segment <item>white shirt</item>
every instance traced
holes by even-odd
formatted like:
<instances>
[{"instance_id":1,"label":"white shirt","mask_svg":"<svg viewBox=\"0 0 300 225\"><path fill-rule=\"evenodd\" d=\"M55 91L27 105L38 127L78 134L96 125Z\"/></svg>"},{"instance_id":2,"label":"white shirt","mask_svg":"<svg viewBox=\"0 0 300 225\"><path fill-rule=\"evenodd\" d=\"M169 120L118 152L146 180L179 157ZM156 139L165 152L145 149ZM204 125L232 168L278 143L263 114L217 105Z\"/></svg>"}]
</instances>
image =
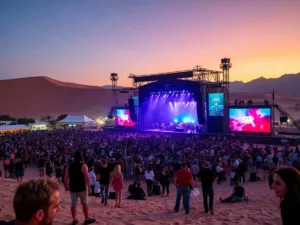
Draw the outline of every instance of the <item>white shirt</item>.
<instances>
[{"instance_id":1,"label":"white shirt","mask_svg":"<svg viewBox=\"0 0 300 225\"><path fill-rule=\"evenodd\" d=\"M223 168L218 165L216 168L216 172L218 173L224 170L223 169Z\"/></svg>"},{"instance_id":2,"label":"white shirt","mask_svg":"<svg viewBox=\"0 0 300 225\"><path fill-rule=\"evenodd\" d=\"M235 178L235 172L231 172L230 175L230 176L232 179Z\"/></svg>"},{"instance_id":3,"label":"white shirt","mask_svg":"<svg viewBox=\"0 0 300 225\"><path fill-rule=\"evenodd\" d=\"M90 185L95 185L96 180L96 176L94 172L92 171L91 171L88 173L90 181Z\"/></svg>"},{"instance_id":4,"label":"white shirt","mask_svg":"<svg viewBox=\"0 0 300 225\"><path fill-rule=\"evenodd\" d=\"M232 166L234 167L238 167L239 165L239 161L240 160L236 159L233 164Z\"/></svg>"},{"instance_id":5,"label":"white shirt","mask_svg":"<svg viewBox=\"0 0 300 225\"><path fill-rule=\"evenodd\" d=\"M100 185L99 181L96 181L95 184L94 189L94 193L100 193Z\"/></svg>"},{"instance_id":6,"label":"white shirt","mask_svg":"<svg viewBox=\"0 0 300 225\"><path fill-rule=\"evenodd\" d=\"M191 165L191 171L193 175L195 175L199 173L199 167L196 165Z\"/></svg>"},{"instance_id":7,"label":"white shirt","mask_svg":"<svg viewBox=\"0 0 300 225\"><path fill-rule=\"evenodd\" d=\"M154 172L151 170L149 173L148 170L146 170L144 175L145 175L146 180L153 180L154 178Z\"/></svg>"}]
</instances>

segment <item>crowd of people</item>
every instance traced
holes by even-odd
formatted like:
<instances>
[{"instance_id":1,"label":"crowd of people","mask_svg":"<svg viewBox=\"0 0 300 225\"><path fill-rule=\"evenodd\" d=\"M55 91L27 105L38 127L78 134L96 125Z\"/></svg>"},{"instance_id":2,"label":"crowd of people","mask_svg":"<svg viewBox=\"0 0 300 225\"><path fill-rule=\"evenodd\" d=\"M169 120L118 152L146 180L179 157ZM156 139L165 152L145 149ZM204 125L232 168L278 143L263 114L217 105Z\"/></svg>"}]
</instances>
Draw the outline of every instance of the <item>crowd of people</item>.
<instances>
[{"instance_id":1,"label":"crowd of people","mask_svg":"<svg viewBox=\"0 0 300 225\"><path fill-rule=\"evenodd\" d=\"M123 179L129 179L134 183L129 186L129 199L145 199L155 195L169 196L170 191L169 186L173 181L177 187L176 202L173 210L178 213L180 206L180 200L183 195L183 204L186 214L190 214L190 192L194 190L197 182L201 182L204 209L206 213L214 213L214 180L219 185L226 185L224 181L229 180L234 192L228 197L219 199L222 203L248 201L245 190L242 184L246 182L255 182L259 180L268 179L270 188L275 190L277 196L284 199L281 204L283 222L295 217L300 207L300 195L299 172L294 167L299 169L300 155L298 147L294 148L270 146L260 146L248 143L245 149L245 143L238 141L230 141L220 137L206 138L196 135L149 133L99 132L74 129L68 130L38 131L4 135L0 136L0 159L2 159L5 179L16 178L19 183L26 174L26 169L28 165L37 167L39 171L37 175L41 178L54 178L65 186L71 193L71 210L74 224L78 224L76 209L78 198L80 198L85 218L85 224L95 223L95 219L89 218L87 203L87 194L102 197L101 203L105 206L109 204L108 200L111 194L110 187L112 183L115 202L115 207L122 207L122 191L124 187ZM20 187L32 188L33 183L22 183ZM145 192L140 184L145 181L147 188ZM42 185L40 181L31 181L38 185ZM285 165L288 169L277 169ZM289 209L292 200L293 211ZM17 220L24 221L17 216ZM245 175L249 173L249 179Z\"/></svg>"}]
</instances>

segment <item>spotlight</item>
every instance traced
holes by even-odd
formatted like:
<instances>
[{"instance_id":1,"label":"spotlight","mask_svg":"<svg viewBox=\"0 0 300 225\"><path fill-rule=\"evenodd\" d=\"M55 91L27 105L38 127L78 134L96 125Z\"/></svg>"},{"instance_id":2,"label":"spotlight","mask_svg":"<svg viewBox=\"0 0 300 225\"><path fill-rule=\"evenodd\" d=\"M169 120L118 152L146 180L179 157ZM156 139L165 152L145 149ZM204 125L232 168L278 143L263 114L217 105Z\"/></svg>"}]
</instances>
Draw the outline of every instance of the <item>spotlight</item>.
<instances>
[{"instance_id":1,"label":"spotlight","mask_svg":"<svg viewBox=\"0 0 300 225\"><path fill-rule=\"evenodd\" d=\"M187 118L183 118L183 122L186 123L190 122L189 121L189 119Z\"/></svg>"},{"instance_id":2,"label":"spotlight","mask_svg":"<svg viewBox=\"0 0 300 225\"><path fill-rule=\"evenodd\" d=\"M175 118L174 121L176 124L178 121L178 119Z\"/></svg>"},{"instance_id":3,"label":"spotlight","mask_svg":"<svg viewBox=\"0 0 300 225\"><path fill-rule=\"evenodd\" d=\"M195 123L195 121L193 120L190 122Z\"/></svg>"}]
</instances>

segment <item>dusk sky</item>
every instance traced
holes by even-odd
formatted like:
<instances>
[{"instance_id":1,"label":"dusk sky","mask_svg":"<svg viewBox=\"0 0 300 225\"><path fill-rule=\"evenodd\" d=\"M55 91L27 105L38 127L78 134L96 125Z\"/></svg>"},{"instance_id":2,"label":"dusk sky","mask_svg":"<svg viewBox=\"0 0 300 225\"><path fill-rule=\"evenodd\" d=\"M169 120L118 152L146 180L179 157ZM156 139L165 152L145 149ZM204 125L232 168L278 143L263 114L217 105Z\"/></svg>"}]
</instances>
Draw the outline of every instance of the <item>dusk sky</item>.
<instances>
[{"instance_id":1,"label":"dusk sky","mask_svg":"<svg viewBox=\"0 0 300 225\"><path fill-rule=\"evenodd\" d=\"M64 81L95 85L110 84L109 76L111 72L117 72L121 78L119 84L130 85L131 81L127 77L131 72L137 75L191 69L197 64L209 69L219 70L220 58L227 57L231 58L233 65L230 75L230 81L238 80L247 81L263 76L267 78L278 77L283 74L300 72L300 0L140 0L54 0L50 1L42 0L0 0L0 79L35 76L45 76Z\"/></svg>"}]
</instances>

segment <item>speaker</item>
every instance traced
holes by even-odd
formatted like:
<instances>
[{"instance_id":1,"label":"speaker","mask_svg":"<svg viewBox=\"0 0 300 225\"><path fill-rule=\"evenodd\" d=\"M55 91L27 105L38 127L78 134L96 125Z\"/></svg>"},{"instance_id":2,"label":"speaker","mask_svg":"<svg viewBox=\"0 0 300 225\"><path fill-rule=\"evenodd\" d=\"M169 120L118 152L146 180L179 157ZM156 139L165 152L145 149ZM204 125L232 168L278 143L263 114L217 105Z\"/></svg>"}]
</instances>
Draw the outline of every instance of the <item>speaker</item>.
<instances>
[{"instance_id":1,"label":"speaker","mask_svg":"<svg viewBox=\"0 0 300 225\"><path fill-rule=\"evenodd\" d=\"M197 112L198 120L199 124L205 124L205 114L204 116L205 112L204 105L202 98L202 94L200 93L195 93L195 100L197 103Z\"/></svg>"},{"instance_id":2,"label":"speaker","mask_svg":"<svg viewBox=\"0 0 300 225\"><path fill-rule=\"evenodd\" d=\"M137 122L137 117L135 111L134 99L133 98L129 98L128 101L130 116L130 117L133 122Z\"/></svg>"},{"instance_id":3,"label":"speaker","mask_svg":"<svg viewBox=\"0 0 300 225\"><path fill-rule=\"evenodd\" d=\"M281 115L280 118L280 123L287 123L288 121L288 117L283 115Z\"/></svg>"}]
</instances>

